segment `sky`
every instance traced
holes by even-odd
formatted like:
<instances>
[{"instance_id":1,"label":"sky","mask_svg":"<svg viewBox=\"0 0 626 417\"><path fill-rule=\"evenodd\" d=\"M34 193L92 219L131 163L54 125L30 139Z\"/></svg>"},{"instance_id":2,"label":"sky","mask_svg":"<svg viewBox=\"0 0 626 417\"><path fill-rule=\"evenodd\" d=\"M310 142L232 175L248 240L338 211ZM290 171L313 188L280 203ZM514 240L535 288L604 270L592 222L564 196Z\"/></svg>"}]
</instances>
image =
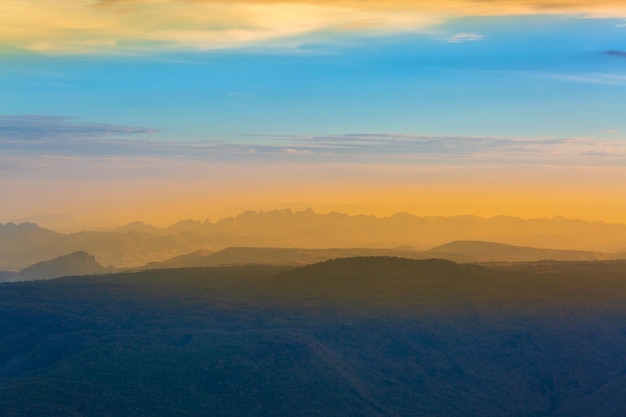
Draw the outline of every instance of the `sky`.
<instances>
[{"instance_id":1,"label":"sky","mask_svg":"<svg viewBox=\"0 0 626 417\"><path fill-rule=\"evenodd\" d=\"M123 223L138 220L164 225L184 218L213 219L251 209L294 208L385 215L400 211L424 215L512 215L526 218L559 216L626 223L626 2L613 0L482 0L292 1L135 0L1 0L0 5L0 222L49 215L69 215L81 220Z\"/></svg>"}]
</instances>

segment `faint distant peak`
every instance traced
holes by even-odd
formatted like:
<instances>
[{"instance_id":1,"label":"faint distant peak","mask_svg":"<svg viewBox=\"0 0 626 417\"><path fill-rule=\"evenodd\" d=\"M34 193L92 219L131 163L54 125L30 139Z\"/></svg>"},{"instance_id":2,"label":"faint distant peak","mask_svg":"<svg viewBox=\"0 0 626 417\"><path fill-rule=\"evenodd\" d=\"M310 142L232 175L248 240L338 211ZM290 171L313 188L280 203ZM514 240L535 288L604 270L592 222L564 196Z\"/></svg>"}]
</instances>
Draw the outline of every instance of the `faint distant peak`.
<instances>
[{"instance_id":1,"label":"faint distant peak","mask_svg":"<svg viewBox=\"0 0 626 417\"><path fill-rule=\"evenodd\" d=\"M4 224L4 227L8 229L20 228L25 229L35 229L40 228L38 224L37 223L29 222L13 223L15 222L8 222ZM1 224L0 224L1 227L3 225Z\"/></svg>"},{"instance_id":2,"label":"faint distant peak","mask_svg":"<svg viewBox=\"0 0 626 417\"><path fill-rule=\"evenodd\" d=\"M153 234L158 232L161 230L156 227L146 223L142 221L135 221L119 227L114 230L115 232L126 233L130 232L147 233Z\"/></svg>"}]
</instances>

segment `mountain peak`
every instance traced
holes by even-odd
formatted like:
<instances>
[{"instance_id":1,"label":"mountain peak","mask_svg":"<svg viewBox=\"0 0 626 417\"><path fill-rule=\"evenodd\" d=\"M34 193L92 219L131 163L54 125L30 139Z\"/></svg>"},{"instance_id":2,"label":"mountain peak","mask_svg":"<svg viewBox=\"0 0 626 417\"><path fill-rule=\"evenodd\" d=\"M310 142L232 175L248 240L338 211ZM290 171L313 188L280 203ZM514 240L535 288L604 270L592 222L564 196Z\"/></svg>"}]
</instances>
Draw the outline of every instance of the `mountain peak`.
<instances>
[{"instance_id":1,"label":"mountain peak","mask_svg":"<svg viewBox=\"0 0 626 417\"><path fill-rule=\"evenodd\" d=\"M19 278L24 280L43 279L50 279L63 276L76 275L94 275L109 272L109 268L107 268L97 262L94 256L84 251L78 251L49 260L40 262L20 271Z\"/></svg>"}]
</instances>

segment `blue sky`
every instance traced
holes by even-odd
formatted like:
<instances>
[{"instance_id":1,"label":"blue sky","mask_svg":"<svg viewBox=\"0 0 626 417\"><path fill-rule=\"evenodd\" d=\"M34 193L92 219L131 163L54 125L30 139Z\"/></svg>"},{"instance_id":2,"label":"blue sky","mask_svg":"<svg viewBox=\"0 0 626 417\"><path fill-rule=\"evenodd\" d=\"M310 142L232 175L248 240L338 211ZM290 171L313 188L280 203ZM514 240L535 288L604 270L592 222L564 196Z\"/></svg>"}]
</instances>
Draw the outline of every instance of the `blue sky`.
<instances>
[{"instance_id":1,"label":"blue sky","mask_svg":"<svg viewBox=\"0 0 626 417\"><path fill-rule=\"evenodd\" d=\"M0 45L0 191L17 196L0 214L0 221L22 213L43 214L41 206L57 212L68 209L50 201L55 189L64 194L81 179L80 187L99 187L110 178L102 199L110 199L116 190L131 186L151 190L150 201L157 201L161 182L171 178L172 187L207 176L207 183L175 196L194 205L194 192L217 193L230 185L224 178L240 177L236 200L230 193L221 194L222 207L254 208L255 204L331 204L345 198L342 203L365 207L376 203L376 190L395 189L394 208L414 202L419 193L437 186L447 196L436 204L475 204L478 197L467 197L462 190L496 194L513 180L527 178L506 214L515 214L521 200L540 201L553 190L568 190L560 199L576 205L592 197L614 207L625 205L626 155L626 12L564 12L450 16L402 11L360 10L357 16L372 27L363 28L343 9L306 6L301 10L278 4L271 10L262 5L262 17L271 21L259 32L244 33L246 42L232 41L242 36L236 24L225 23L213 32L154 32L155 40L121 26L111 27L124 35L112 42L88 22L80 23L78 35L55 26L42 34L14 29ZM75 0L66 0L63 5L90 18L111 16L108 8L79 9ZM366 187L353 194L333 189L335 182L349 190L365 176L374 193L364 202ZM92 212L98 200L94 203L77 204L76 216L106 216ZM178 28L198 24L185 12L175 21ZM282 24L283 8L297 17L292 26ZM201 217L206 204L196 210L172 215ZM259 194L257 180L272 187L266 196ZM299 32L298 25L309 25L308 12L314 12L312 27ZM175 7L185 0L169 0L157 4ZM141 217L140 201L128 216ZM329 176L322 178L309 173L325 169ZM439 171L428 183L424 172ZM144 3L128 3L141 12ZM367 177L375 165L378 178ZM122 195L129 200L133 194L130 189ZM351 28L336 29L341 21ZM489 187L494 176L502 181Z\"/></svg>"},{"instance_id":2,"label":"blue sky","mask_svg":"<svg viewBox=\"0 0 626 417\"><path fill-rule=\"evenodd\" d=\"M135 56L54 56L19 53L2 56L0 114L68 115L89 122L126 124L160 130L154 139L252 141L249 135L300 134L333 134L391 132L435 134L522 136L548 135L610 137L606 130L626 131L626 118L622 117L626 102L626 57L605 52L626 50L626 29L616 19L588 19L551 16L490 19L461 19L449 23L448 38L427 34L360 38L350 35L299 45L297 49L257 48L194 52L158 52ZM461 42L446 42L454 33L476 33L483 38Z\"/></svg>"}]
</instances>

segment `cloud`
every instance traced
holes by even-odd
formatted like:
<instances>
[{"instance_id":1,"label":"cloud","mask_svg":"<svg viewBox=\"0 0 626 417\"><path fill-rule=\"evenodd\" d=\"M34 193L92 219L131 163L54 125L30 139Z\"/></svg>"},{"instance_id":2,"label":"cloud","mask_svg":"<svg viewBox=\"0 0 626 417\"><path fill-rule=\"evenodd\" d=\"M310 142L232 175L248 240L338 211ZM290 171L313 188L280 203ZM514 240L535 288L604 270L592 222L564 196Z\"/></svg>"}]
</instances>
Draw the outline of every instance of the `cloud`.
<instances>
[{"instance_id":1,"label":"cloud","mask_svg":"<svg viewBox=\"0 0 626 417\"><path fill-rule=\"evenodd\" d=\"M555 138L549 137L527 138L480 136L437 136L395 133L348 134L316 136L278 136L258 135L247 141L232 143L221 141L166 141L149 138L154 129L102 123L83 122L69 116L38 116L0 116L0 156L26 155L39 158L62 157L91 159L114 158L118 159L139 158L146 160L176 160L214 162L236 161L253 163L288 162L297 156L299 162L317 164L328 161L339 163L385 163L434 165L443 163L462 166L475 165L536 164L555 165L577 165L626 164L626 143L622 141L586 138Z\"/></svg>"},{"instance_id":2,"label":"cloud","mask_svg":"<svg viewBox=\"0 0 626 417\"><path fill-rule=\"evenodd\" d=\"M454 43L468 42L475 41L479 41L484 39L484 36L479 34L473 33L460 33L452 36L447 39L447 42Z\"/></svg>"},{"instance_id":3,"label":"cloud","mask_svg":"<svg viewBox=\"0 0 626 417\"><path fill-rule=\"evenodd\" d=\"M437 14L407 13L402 10L376 10L354 6L318 5L303 1L280 3L262 2L166 1L129 1L101 2L99 6L89 5L79 0L66 0L62 2L51 0L41 0L35 5L28 1L0 2L0 38L18 48L45 53L94 53L139 52L149 50L205 50L266 45L291 39L297 44L299 37L314 38L329 33L344 33L363 32L383 34L422 31L441 23L442 19Z\"/></svg>"},{"instance_id":4,"label":"cloud","mask_svg":"<svg viewBox=\"0 0 626 417\"><path fill-rule=\"evenodd\" d=\"M603 54L610 56L621 58L626 58L626 51L618 50L608 50L603 52L605 53Z\"/></svg>"},{"instance_id":5,"label":"cloud","mask_svg":"<svg viewBox=\"0 0 626 417\"><path fill-rule=\"evenodd\" d=\"M593 2L577 0L557 0L551 1L539 0L422 0L418 2L414 0L390 0L386 1L372 0L291 0L287 2L283 0L255 0L255 4L271 5L296 4L309 4L322 7L327 6L345 7L372 10L418 10L423 12L432 11L451 13L467 15L497 15L563 13L579 14L583 13L597 15L620 14L624 12L626 8L621 0L597 0ZM98 4L102 6L116 6L128 4L152 3L146 0L99 0ZM225 0L174 0L170 2L193 4L197 3L208 4L221 4ZM229 0L229 4L241 4L250 3L250 0Z\"/></svg>"},{"instance_id":6,"label":"cloud","mask_svg":"<svg viewBox=\"0 0 626 417\"><path fill-rule=\"evenodd\" d=\"M66 116L40 115L0 115L0 141L6 143L14 141L60 141L90 139L98 139L112 137L132 136L141 134L156 133L155 129L100 123L80 122L77 118Z\"/></svg>"},{"instance_id":7,"label":"cloud","mask_svg":"<svg viewBox=\"0 0 626 417\"><path fill-rule=\"evenodd\" d=\"M108 158L141 158L152 160L222 161L265 161L286 162L297 156L299 161L315 163L330 161L345 163L377 162L407 164L436 164L445 163L461 165L543 164L554 165L581 164L626 164L626 143L616 140L585 138L526 138L487 136L436 136L405 133L363 133L315 136L283 136L257 135L236 143L221 141L168 141L151 139L150 134L158 131L150 128L101 123L84 122L70 116L30 115L0 115L0 155L28 155L37 157Z\"/></svg>"},{"instance_id":8,"label":"cloud","mask_svg":"<svg viewBox=\"0 0 626 417\"><path fill-rule=\"evenodd\" d=\"M274 137L289 143L290 149L301 152L306 151L323 159L334 158L353 161L394 161L398 163L415 163L428 164L447 163L461 165L504 165L508 164L555 165L618 165L626 163L626 143L621 141L586 138L554 138L550 137L530 138L497 137L483 136L434 136L410 134L380 133L382 134L361 134L314 136Z\"/></svg>"},{"instance_id":9,"label":"cloud","mask_svg":"<svg viewBox=\"0 0 626 417\"><path fill-rule=\"evenodd\" d=\"M281 149L280 152L284 154L295 155L306 155L311 153L311 151L307 150L300 150L292 148L284 148L286 149Z\"/></svg>"},{"instance_id":10,"label":"cloud","mask_svg":"<svg viewBox=\"0 0 626 417\"><path fill-rule=\"evenodd\" d=\"M200 50L247 47L258 45L269 46L286 42L290 46L327 36L335 39L338 34L385 35L409 32L433 32L437 26L460 17L559 14L576 16L626 18L626 4L620 0L598 0L593 2L576 0L528 0L523 2L511 0L393 0L387 1L365 0L258 0L254 1L244 0L104 0L94 3L77 0L38 0L15 0L0 3L0 45L44 53L71 54L131 53L155 50ZM469 38L458 38L462 40L478 40Z\"/></svg>"},{"instance_id":11,"label":"cloud","mask_svg":"<svg viewBox=\"0 0 626 417\"><path fill-rule=\"evenodd\" d=\"M619 74L601 73L557 73L555 74L537 74L540 76L557 80L562 81L587 84L606 85L626 85L626 75Z\"/></svg>"}]
</instances>

